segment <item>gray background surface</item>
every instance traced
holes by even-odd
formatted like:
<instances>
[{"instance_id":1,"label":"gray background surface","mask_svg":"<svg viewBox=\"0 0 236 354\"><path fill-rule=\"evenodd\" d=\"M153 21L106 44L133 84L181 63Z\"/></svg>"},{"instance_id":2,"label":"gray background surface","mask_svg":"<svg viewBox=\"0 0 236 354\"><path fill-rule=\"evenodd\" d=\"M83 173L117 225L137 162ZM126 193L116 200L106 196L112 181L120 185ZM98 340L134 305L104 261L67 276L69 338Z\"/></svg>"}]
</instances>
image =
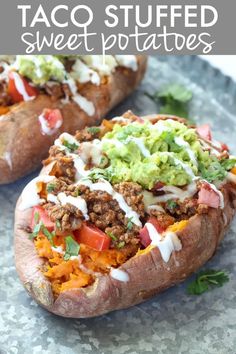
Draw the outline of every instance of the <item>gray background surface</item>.
<instances>
[{"instance_id":1,"label":"gray background surface","mask_svg":"<svg viewBox=\"0 0 236 354\"><path fill-rule=\"evenodd\" d=\"M180 353L185 354L236 354L236 340L236 221L232 226L217 255L208 263L207 267L225 269L230 272L230 282L223 287L198 297L186 295L186 282L138 306L92 319L82 320L74 320L64 319L53 315L40 308L25 292L19 281L14 268L13 243L13 221L14 205L22 189L32 175L12 185L0 187L0 302L0 354L9 354L63 354L137 354L149 353L172 354ZM194 94L191 110L192 115L198 123L210 122L216 138L229 144L233 151L236 152L236 115L236 86L231 80L196 57L163 57L158 59L150 58L148 72L144 81L137 91L113 113L118 114L131 107L137 113L152 113L157 111L158 107L144 95L144 91L152 92L169 82L179 82L191 88Z\"/></svg>"}]
</instances>

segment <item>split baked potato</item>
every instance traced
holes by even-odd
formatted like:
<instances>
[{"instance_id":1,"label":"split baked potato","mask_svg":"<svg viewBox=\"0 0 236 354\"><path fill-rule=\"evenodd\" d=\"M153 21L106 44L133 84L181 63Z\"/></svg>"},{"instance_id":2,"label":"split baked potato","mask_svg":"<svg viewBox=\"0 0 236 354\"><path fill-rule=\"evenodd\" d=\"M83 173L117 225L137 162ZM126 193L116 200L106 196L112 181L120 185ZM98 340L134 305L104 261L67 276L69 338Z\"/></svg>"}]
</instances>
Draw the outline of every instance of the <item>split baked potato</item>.
<instances>
[{"instance_id":1,"label":"split baked potato","mask_svg":"<svg viewBox=\"0 0 236 354\"><path fill-rule=\"evenodd\" d=\"M184 280L212 257L232 220L236 206L236 159L230 155L227 146L213 140L208 126L192 127L183 119L171 116L156 115L138 118L130 111L121 116L109 121L104 120L99 127L86 128L75 135L62 134L50 149L50 154L40 175L26 186L16 206L15 223L15 253L16 269L23 284L29 294L42 306L55 314L67 317L82 318L95 316L134 305Z\"/></svg>"},{"instance_id":2,"label":"split baked potato","mask_svg":"<svg viewBox=\"0 0 236 354\"><path fill-rule=\"evenodd\" d=\"M0 63L0 184L10 183L38 168L40 163L46 156L49 148L55 139L62 132L74 133L77 129L82 129L86 126L98 124L105 115L135 89L143 77L146 69L146 56L106 56L104 64L100 56L78 56L58 58L54 56L19 56L15 59L5 56Z\"/></svg>"}]
</instances>

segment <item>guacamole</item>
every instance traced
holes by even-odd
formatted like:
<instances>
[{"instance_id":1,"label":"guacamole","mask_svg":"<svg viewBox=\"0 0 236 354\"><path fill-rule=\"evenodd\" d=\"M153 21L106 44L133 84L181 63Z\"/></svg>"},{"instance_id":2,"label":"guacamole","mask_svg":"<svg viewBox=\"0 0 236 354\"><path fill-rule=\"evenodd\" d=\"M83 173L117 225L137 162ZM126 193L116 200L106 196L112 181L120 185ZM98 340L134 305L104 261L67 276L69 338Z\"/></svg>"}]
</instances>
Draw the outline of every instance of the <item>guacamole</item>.
<instances>
[{"instance_id":1,"label":"guacamole","mask_svg":"<svg viewBox=\"0 0 236 354\"><path fill-rule=\"evenodd\" d=\"M29 78L35 85L43 85L50 80L54 80L59 82L63 82L66 78L66 71L63 63L57 56L51 55L18 55L15 62L14 66L22 76Z\"/></svg>"},{"instance_id":2,"label":"guacamole","mask_svg":"<svg viewBox=\"0 0 236 354\"><path fill-rule=\"evenodd\" d=\"M181 123L170 119L157 121L154 125L147 121L143 124L136 122L123 126L116 124L111 132L106 133L102 140L102 149L109 160L109 165L104 169L99 169L98 173L113 183L125 181L131 181L136 182L148 189L152 189L156 182L161 182L167 185L178 186L183 186L190 183L194 179L200 176L211 182L215 180L221 180L225 178L226 174L226 170L219 160L208 151L204 151L201 144L195 129L192 129ZM92 174L96 173L96 169Z\"/></svg>"}]
</instances>

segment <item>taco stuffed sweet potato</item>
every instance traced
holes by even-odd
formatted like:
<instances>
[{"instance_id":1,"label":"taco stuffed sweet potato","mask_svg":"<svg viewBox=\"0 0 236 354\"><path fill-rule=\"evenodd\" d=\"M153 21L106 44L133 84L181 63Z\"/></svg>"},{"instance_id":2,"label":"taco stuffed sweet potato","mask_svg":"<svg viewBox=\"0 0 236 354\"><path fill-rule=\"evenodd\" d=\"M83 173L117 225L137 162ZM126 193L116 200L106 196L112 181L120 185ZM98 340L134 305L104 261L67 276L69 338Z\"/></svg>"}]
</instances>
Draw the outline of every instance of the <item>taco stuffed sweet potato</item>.
<instances>
[{"instance_id":1,"label":"taco stuffed sweet potato","mask_svg":"<svg viewBox=\"0 0 236 354\"><path fill-rule=\"evenodd\" d=\"M107 113L134 90L141 80L145 72L146 66L146 56L97 56L54 56L50 55L40 56L35 55L23 56L4 56L0 62L0 184L12 182L34 170L39 166L42 159L46 157L49 149L55 139L64 131L71 133L86 126L98 124Z\"/></svg>"},{"instance_id":2,"label":"taco stuffed sweet potato","mask_svg":"<svg viewBox=\"0 0 236 354\"><path fill-rule=\"evenodd\" d=\"M79 318L95 316L134 305L184 280L212 257L232 220L236 205L236 159L229 155L227 146L213 140L208 125L197 127L189 126L185 120L170 116L155 115L141 118L129 112L110 121L104 120L101 126L86 128L75 135L62 134L51 148L49 158L44 161L44 167L41 174L26 186L17 204L15 224L15 257L18 274L28 293L41 305L48 310L61 316Z\"/></svg>"}]
</instances>

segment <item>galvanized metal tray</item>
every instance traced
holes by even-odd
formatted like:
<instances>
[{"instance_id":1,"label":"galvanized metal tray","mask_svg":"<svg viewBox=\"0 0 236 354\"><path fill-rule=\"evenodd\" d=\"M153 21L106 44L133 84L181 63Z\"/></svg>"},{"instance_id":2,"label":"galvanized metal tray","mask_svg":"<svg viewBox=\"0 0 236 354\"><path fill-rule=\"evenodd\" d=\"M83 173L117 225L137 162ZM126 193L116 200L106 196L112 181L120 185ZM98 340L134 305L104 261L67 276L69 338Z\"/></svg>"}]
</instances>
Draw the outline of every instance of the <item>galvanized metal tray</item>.
<instances>
[{"instance_id":1,"label":"galvanized metal tray","mask_svg":"<svg viewBox=\"0 0 236 354\"><path fill-rule=\"evenodd\" d=\"M223 287L198 297L186 295L186 282L169 290L142 304L123 311L116 312L96 318L84 320L74 320L57 317L40 308L25 292L19 281L14 267L13 244L13 228L14 206L23 186L34 176L30 176L9 186L0 186L0 277L1 281L0 296L0 353L19 354L49 353L60 354L95 354L102 353L106 354L165 353L221 354L236 353L236 223L234 222L216 256L209 262L208 267L224 269L230 271L230 282ZM151 93L168 83L181 83L193 90L194 96L191 106L191 116L198 123L209 122L217 139L226 142L236 153L236 83L197 57L183 56L150 57L148 72L142 84L134 94L109 115L118 115L130 108L139 115L157 112L159 108L144 93Z\"/></svg>"}]
</instances>

